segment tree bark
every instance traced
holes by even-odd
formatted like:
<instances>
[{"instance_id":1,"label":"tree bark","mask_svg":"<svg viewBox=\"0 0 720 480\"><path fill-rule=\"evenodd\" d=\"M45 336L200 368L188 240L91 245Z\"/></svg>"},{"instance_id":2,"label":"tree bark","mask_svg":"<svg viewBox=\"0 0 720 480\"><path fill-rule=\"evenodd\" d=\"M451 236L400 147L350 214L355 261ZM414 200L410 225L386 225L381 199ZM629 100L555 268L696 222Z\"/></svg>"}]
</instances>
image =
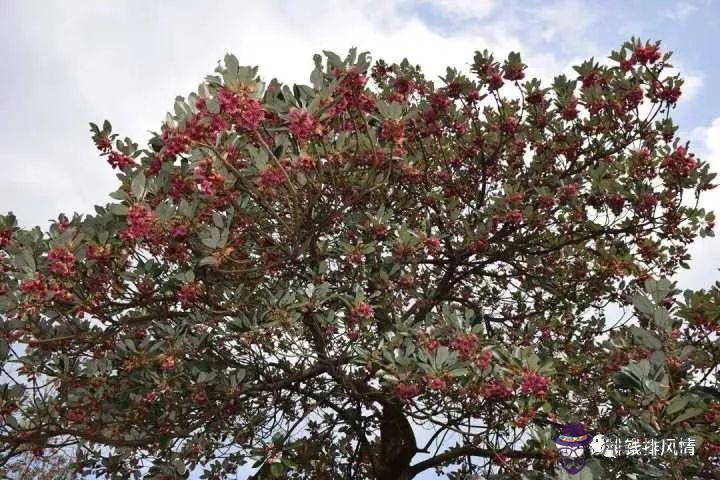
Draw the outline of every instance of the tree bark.
<instances>
[{"instance_id":1,"label":"tree bark","mask_svg":"<svg viewBox=\"0 0 720 480\"><path fill-rule=\"evenodd\" d=\"M380 446L378 458L377 473L378 480L406 480L410 478L410 463L417 450L416 440L411 426L402 410L402 403L396 400L386 402L383 406L383 414L380 425Z\"/></svg>"}]
</instances>

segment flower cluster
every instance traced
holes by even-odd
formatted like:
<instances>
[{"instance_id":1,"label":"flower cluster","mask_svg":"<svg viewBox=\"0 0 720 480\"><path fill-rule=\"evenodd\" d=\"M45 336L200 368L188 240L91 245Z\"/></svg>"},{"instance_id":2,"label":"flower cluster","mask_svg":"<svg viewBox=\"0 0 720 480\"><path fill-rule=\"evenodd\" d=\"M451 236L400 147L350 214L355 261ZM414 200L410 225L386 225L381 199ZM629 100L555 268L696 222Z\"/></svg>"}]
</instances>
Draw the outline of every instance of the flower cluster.
<instances>
[{"instance_id":1,"label":"flower cluster","mask_svg":"<svg viewBox=\"0 0 720 480\"><path fill-rule=\"evenodd\" d=\"M504 400L509 398L514 394L514 389L510 386L502 382L493 381L486 384L482 387L480 393L482 397L488 400Z\"/></svg>"},{"instance_id":2,"label":"flower cluster","mask_svg":"<svg viewBox=\"0 0 720 480\"><path fill-rule=\"evenodd\" d=\"M197 281L189 282L182 285L178 293L178 299L183 307L188 307L198 300L204 291L202 282Z\"/></svg>"},{"instance_id":3,"label":"flower cluster","mask_svg":"<svg viewBox=\"0 0 720 480\"><path fill-rule=\"evenodd\" d=\"M9 228L0 228L0 248L4 248L8 246L12 237L12 230Z\"/></svg>"},{"instance_id":4,"label":"flower cluster","mask_svg":"<svg viewBox=\"0 0 720 480\"><path fill-rule=\"evenodd\" d=\"M353 307L350 313L350 319L354 321L359 321L365 319L371 319L374 313L373 307L369 304L365 302L362 302L357 305Z\"/></svg>"},{"instance_id":5,"label":"flower cluster","mask_svg":"<svg viewBox=\"0 0 720 480\"><path fill-rule=\"evenodd\" d=\"M295 138L302 142L309 140L317 128L317 122L307 110L303 109L291 108L288 114L289 126L289 130Z\"/></svg>"},{"instance_id":6,"label":"flower cluster","mask_svg":"<svg viewBox=\"0 0 720 480\"><path fill-rule=\"evenodd\" d=\"M208 195L214 195L223 188L225 181L225 177L213 168L212 161L209 159L202 159L197 165L194 170L194 173L197 180L200 191Z\"/></svg>"},{"instance_id":7,"label":"flower cluster","mask_svg":"<svg viewBox=\"0 0 720 480\"><path fill-rule=\"evenodd\" d=\"M419 385L412 383L398 382L395 386L395 394L403 400L408 401L417 396L421 393L421 389Z\"/></svg>"},{"instance_id":8,"label":"flower cluster","mask_svg":"<svg viewBox=\"0 0 720 480\"><path fill-rule=\"evenodd\" d=\"M550 380L549 378L532 371L525 371L522 377L522 382L520 388L522 393L526 395L534 395L538 397L542 397L546 395Z\"/></svg>"},{"instance_id":9,"label":"flower cluster","mask_svg":"<svg viewBox=\"0 0 720 480\"><path fill-rule=\"evenodd\" d=\"M459 352L461 358L465 359L469 359L473 357L477 349L479 341L478 337L473 333L470 333L461 335L454 338L451 343L451 347Z\"/></svg>"},{"instance_id":10,"label":"flower cluster","mask_svg":"<svg viewBox=\"0 0 720 480\"><path fill-rule=\"evenodd\" d=\"M219 91L218 97L221 113L228 115L237 128L247 131L256 131L265 118L265 112L260 101L244 93L235 92L227 88L224 88Z\"/></svg>"},{"instance_id":11,"label":"flower cluster","mask_svg":"<svg viewBox=\"0 0 720 480\"><path fill-rule=\"evenodd\" d=\"M268 190L279 186L283 184L286 180L286 174L280 166L275 167L271 167L267 168L260 173L258 180L259 186L264 190Z\"/></svg>"},{"instance_id":12,"label":"flower cluster","mask_svg":"<svg viewBox=\"0 0 720 480\"><path fill-rule=\"evenodd\" d=\"M113 167L123 171L127 167L135 165L133 158L127 155L116 151L111 151L108 156L108 163Z\"/></svg>"},{"instance_id":13,"label":"flower cluster","mask_svg":"<svg viewBox=\"0 0 720 480\"><path fill-rule=\"evenodd\" d=\"M75 256L67 247L54 247L48 254L47 258L50 271L56 275L66 277L71 276L74 272Z\"/></svg>"}]
</instances>

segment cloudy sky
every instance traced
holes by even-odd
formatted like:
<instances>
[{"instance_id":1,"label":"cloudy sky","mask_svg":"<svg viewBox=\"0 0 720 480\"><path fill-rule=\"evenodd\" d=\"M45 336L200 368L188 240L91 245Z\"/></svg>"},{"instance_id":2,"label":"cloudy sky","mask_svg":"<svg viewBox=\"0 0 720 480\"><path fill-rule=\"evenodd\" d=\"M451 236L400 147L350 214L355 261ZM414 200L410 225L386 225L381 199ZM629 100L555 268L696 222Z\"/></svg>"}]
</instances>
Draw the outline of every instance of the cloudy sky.
<instances>
[{"instance_id":1,"label":"cloudy sky","mask_svg":"<svg viewBox=\"0 0 720 480\"><path fill-rule=\"evenodd\" d=\"M715 74L720 74L720 51L715 46L713 26L720 16L718 0L676 1L591 1L405 0L185 1L98 1L0 0L0 60L2 67L0 106L0 210L14 210L24 226L45 224L59 212L91 212L93 204L104 203L116 186L113 173L96 153L89 138L87 122L109 119L118 132L144 144L149 130L157 129L177 94L188 94L228 51L235 53L244 64L260 65L264 77L308 84L313 54L328 48L342 53L353 45L390 61L407 57L437 76L448 65L466 68L475 50L488 48L501 56L512 50L520 50L534 74L548 79L584 57L603 57L632 35L660 40L676 53L675 62L688 81L675 118L697 151L720 168L720 97L713 92ZM693 270L679 276L683 287L709 286L718 276L720 241L708 240L694 246ZM713 197L707 196L705 204L710 207Z\"/></svg>"},{"instance_id":2,"label":"cloudy sky","mask_svg":"<svg viewBox=\"0 0 720 480\"><path fill-rule=\"evenodd\" d=\"M663 40L665 48L675 51L675 63L688 81L674 118L697 152L720 172L720 96L714 93L716 75L720 76L720 55L713 26L720 18L720 0L670 1L561 0L555 1L444 0L224 1L109 1L0 0L0 87L0 211L14 210L23 226L45 225L60 212L91 212L94 204L106 202L117 184L109 166L97 154L88 135L88 121L111 120L116 131L144 144L149 130L157 129L177 94L188 94L228 51L235 53L243 64L259 65L264 78L307 83L314 54L326 48L342 53L352 46L371 51L374 57L394 61L407 57L436 76L448 65L466 69L475 49L489 49L501 56L512 50L521 51L533 74L549 79L584 57L603 57L631 36ZM699 241L693 248L692 270L679 275L681 287L707 287L720 278L720 239ZM720 192L706 196L704 204L710 209L720 198Z\"/></svg>"}]
</instances>

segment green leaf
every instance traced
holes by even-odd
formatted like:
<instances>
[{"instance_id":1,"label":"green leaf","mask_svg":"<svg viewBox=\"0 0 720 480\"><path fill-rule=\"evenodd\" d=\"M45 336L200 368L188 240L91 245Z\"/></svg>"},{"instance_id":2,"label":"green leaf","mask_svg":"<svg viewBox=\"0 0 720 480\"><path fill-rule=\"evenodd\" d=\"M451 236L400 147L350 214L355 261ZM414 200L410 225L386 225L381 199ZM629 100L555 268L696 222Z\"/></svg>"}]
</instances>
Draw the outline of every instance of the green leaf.
<instances>
[{"instance_id":1,"label":"green leaf","mask_svg":"<svg viewBox=\"0 0 720 480\"><path fill-rule=\"evenodd\" d=\"M208 100L207 99L206 105L209 113L213 114L217 114L220 113L220 104L218 99L216 98L212 98Z\"/></svg>"},{"instance_id":2,"label":"green leaf","mask_svg":"<svg viewBox=\"0 0 720 480\"><path fill-rule=\"evenodd\" d=\"M630 329L634 336L636 341L645 346L653 350L657 350L662 348L662 343L655 335L648 331L642 328L635 326L631 326Z\"/></svg>"},{"instance_id":3,"label":"green leaf","mask_svg":"<svg viewBox=\"0 0 720 480\"><path fill-rule=\"evenodd\" d=\"M655 324L660 328L668 332L672 331L672 320L666 308L661 307L654 311L653 317Z\"/></svg>"},{"instance_id":4,"label":"green leaf","mask_svg":"<svg viewBox=\"0 0 720 480\"><path fill-rule=\"evenodd\" d=\"M680 396L674 398L666 408L665 413L669 415L673 415L685 408L689 402L689 398L686 396Z\"/></svg>"},{"instance_id":5,"label":"green leaf","mask_svg":"<svg viewBox=\"0 0 720 480\"><path fill-rule=\"evenodd\" d=\"M632 301L635 306L640 312L648 315L652 314L655 307L646 296L638 294L633 297Z\"/></svg>"},{"instance_id":6,"label":"green leaf","mask_svg":"<svg viewBox=\"0 0 720 480\"><path fill-rule=\"evenodd\" d=\"M691 407L672 421L671 424L672 425L685 421L691 418L695 417L704 412L704 410L696 407Z\"/></svg>"},{"instance_id":7,"label":"green leaf","mask_svg":"<svg viewBox=\"0 0 720 480\"><path fill-rule=\"evenodd\" d=\"M111 204L108 208L109 211L114 215L121 216L125 216L127 215L129 210L127 206L122 204Z\"/></svg>"},{"instance_id":8,"label":"green leaf","mask_svg":"<svg viewBox=\"0 0 720 480\"><path fill-rule=\"evenodd\" d=\"M136 175L132 181L131 186L131 191L134 197L138 199L142 199L145 192L146 182L146 178L143 172L139 171Z\"/></svg>"}]
</instances>

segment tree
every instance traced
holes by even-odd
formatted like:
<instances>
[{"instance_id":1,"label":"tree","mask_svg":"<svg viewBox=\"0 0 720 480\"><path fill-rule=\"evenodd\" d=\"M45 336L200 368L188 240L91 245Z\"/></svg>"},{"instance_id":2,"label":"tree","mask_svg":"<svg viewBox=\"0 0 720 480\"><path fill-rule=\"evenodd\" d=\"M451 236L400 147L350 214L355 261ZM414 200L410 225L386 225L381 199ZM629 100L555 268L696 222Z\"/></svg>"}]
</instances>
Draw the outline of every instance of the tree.
<instances>
[{"instance_id":1,"label":"tree","mask_svg":"<svg viewBox=\"0 0 720 480\"><path fill-rule=\"evenodd\" d=\"M527 79L520 55L512 52L502 64L486 51L475 54L470 77L450 68L438 86L408 62L388 64L352 50L345 60L330 52L316 56L310 86L263 85L255 68L242 67L232 55L186 99L178 96L173 111L144 149L113 132L110 123L91 125L94 143L116 172L121 186L95 215L60 217L47 230L18 228L12 214L1 218L0 303L4 378L0 437L7 458L26 450L75 447L77 470L120 479L142 471L149 478L186 478L192 469L203 468L205 478L222 478L247 462L256 462L256 477L405 479L444 468L455 479L490 471L504 478L548 478L558 461L551 434L564 422L583 421L590 431L696 435L703 455L594 463L592 469L657 469L698 476L718 465L718 396L711 386L717 374L718 288L672 301L677 292L664 278L687 264L687 246L697 234L711 234L715 217L696 206L715 175L681 143L669 114L681 93L682 79L668 73L670 53L662 54L659 44L632 39L602 64L592 59L575 68L577 79L557 76L551 86ZM636 305L637 322L606 318L604 307L613 302Z\"/></svg>"}]
</instances>

